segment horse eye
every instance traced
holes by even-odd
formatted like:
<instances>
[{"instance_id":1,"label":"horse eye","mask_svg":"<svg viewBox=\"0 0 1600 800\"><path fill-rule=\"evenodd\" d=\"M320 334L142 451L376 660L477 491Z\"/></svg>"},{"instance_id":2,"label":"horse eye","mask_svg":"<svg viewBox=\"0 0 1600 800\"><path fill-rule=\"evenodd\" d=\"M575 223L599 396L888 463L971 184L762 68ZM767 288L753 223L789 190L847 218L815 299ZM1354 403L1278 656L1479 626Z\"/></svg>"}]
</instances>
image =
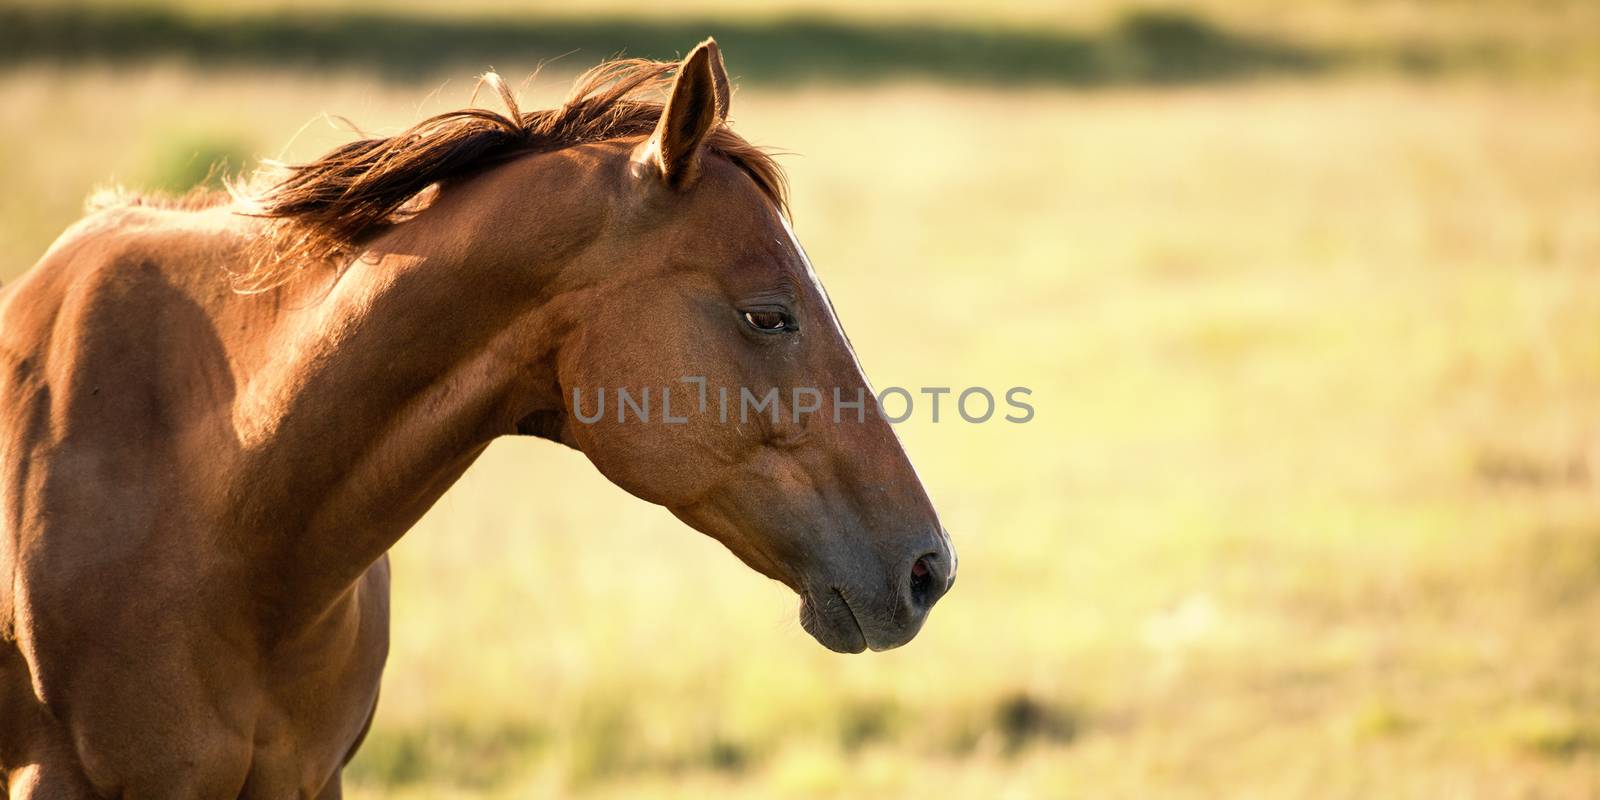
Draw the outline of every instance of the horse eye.
<instances>
[{"instance_id":1,"label":"horse eye","mask_svg":"<svg viewBox=\"0 0 1600 800\"><path fill-rule=\"evenodd\" d=\"M754 329L764 332L778 332L793 329L792 321L786 313L775 311L746 311L743 315L746 322Z\"/></svg>"}]
</instances>

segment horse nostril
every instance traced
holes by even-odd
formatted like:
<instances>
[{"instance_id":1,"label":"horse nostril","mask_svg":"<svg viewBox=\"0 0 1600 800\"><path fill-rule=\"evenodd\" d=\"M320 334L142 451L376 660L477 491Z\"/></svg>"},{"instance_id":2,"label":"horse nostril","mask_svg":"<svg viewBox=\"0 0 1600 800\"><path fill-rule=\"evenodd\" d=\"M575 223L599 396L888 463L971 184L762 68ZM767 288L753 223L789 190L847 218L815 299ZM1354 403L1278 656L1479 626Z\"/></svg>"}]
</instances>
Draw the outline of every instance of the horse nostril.
<instances>
[{"instance_id":1,"label":"horse nostril","mask_svg":"<svg viewBox=\"0 0 1600 800\"><path fill-rule=\"evenodd\" d=\"M934 552L919 557L912 565L909 588L912 602L919 609L927 609L936 601L943 592L943 582L938 573L938 556Z\"/></svg>"}]
</instances>

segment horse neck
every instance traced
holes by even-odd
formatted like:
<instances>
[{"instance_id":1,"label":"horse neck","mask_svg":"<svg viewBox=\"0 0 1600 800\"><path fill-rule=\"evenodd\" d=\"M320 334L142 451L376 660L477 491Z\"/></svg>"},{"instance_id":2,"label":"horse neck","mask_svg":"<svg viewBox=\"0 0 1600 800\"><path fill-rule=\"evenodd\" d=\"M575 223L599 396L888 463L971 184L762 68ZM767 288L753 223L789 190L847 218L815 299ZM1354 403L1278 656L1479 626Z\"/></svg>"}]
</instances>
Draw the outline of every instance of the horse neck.
<instances>
[{"instance_id":1,"label":"horse neck","mask_svg":"<svg viewBox=\"0 0 1600 800\"><path fill-rule=\"evenodd\" d=\"M483 203L505 190L492 179L460 192L373 243L368 253L348 266L317 302L279 320L233 412L243 457L228 496L250 498L232 510L244 526L266 528L275 550L262 564L283 596L270 604L281 615L285 603L312 614L329 607L426 512L496 436L513 432L518 418L560 403L553 362L564 327L560 320L567 290L550 285L585 234L573 230L575 217Z\"/></svg>"}]
</instances>

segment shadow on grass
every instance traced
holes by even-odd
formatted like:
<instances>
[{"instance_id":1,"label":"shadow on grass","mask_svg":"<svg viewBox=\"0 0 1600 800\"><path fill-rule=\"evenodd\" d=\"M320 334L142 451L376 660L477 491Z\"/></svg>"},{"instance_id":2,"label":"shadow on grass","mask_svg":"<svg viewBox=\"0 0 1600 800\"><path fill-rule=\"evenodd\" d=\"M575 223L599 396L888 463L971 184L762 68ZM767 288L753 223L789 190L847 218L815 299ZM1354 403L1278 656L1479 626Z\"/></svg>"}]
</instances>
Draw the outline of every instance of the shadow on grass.
<instances>
[{"instance_id":1,"label":"shadow on grass","mask_svg":"<svg viewBox=\"0 0 1600 800\"><path fill-rule=\"evenodd\" d=\"M1071 746L1087 723L1086 714L1055 699L1023 691L1006 692L968 708L927 711L875 697L841 698L828 715L832 728L796 725L753 735L723 728L719 721L707 726L685 725L670 740L648 735L650 705L624 692L598 693L582 704L576 714L551 727L497 718L493 709L485 709L482 718L439 718L417 726L376 726L344 773L351 783L383 791L448 786L475 792L498 791L535 773L551 769L573 787L592 786L620 778L685 776L689 774L735 776L768 765L773 756L793 747L835 746L844 764L868 748L881 746L904 753L923 753L930 741L948 741L947 753L956 758L1013 757L1032 747L1057 748Z\"/></svg>"},{"instance_id":2,"label":"shadow on grass","mask_svg":"<svg viewBox=\"0 0 1600 800\"><path fill-rule=\"evenodd\" d=\"M856 22L814 17L733 21L702 19L643 21L603 18L434 19L383 13L346 13L192 17L168 10L69 7L0 8L0 66L30 63L125 63L177 58L207 65L372 69L396 80L424 76L443 67L522 63L570 54L568 64L584 67L616 54L673 59L707 35L715 35L729 53L737 76L746 80L779 83L825 80L850 82L912 77L962 83L1078 85L1205 82L1262 74L1309 73L1336 65L1332 54L1226 31L1198 17L1176 12L1136 12L1098 33L944 26L915 22Z\"/></svg>"},{"instance_id":3,"label":"shadow on grass","mask_svg":"<svg viewBox=\"0 0 1600 800\"><path fill-rule=\"evenodd\" d=\"M395 730L379 729L373 730L344 774L353 782L396 788L438 781L443 775L458 786L479 790L501 785L517 766L545 747L549 735L544 731L520 724L470 724L448 722L427 727Z\"/></svg>"}]
</instances>

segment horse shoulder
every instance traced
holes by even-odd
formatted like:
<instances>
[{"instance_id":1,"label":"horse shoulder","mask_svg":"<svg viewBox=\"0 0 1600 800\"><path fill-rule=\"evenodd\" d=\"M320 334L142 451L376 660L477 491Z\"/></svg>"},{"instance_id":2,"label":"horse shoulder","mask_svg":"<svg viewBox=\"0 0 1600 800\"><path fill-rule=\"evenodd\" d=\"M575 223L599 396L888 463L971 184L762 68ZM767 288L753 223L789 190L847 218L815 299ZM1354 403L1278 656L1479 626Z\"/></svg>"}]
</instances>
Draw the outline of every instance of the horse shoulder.
<instances>
[{"instance_id":1,"label":"horse shoulder","mask_svg":"<svg viewBox=\"0 0 1600 800\"><path fill-rule=\"evenodd\" d=\"M142 738L169 742L168 751L200 758L213 788L239 785L249 764L251 715L259 701L247 633L212 622L219 594L229 591L216 555L192 546L204 533L194 489L207 475L189 467L198 451L192 431L232 385L204 299L186 273L206 271L202 256L219 248L203 222L156 209L116 208L96 213L69 229L34 268L0 294L0 563L14 646L25 657L0 677L13 684L24 670L32 686L25 694L73 733L81 769L99 788L155 786L178 764L153 762L118 734L143 719ZM136 685L166 687L159 695L130 691L130 675Z\"/></svg>"},{"instance_id":2,"label":"horse shoulder","mask_svg":"<svg viewBox=\"0 0 1600 800\"><path fill-rule=\"evenodd\" d=\"M182 470L185 457L216 438L213 408L229 398L233 381L208 313L191 289L172 276L193 265L177 264L196 235L170 220L174 213L126 206L94 213L65 233L33 270L0 294L0 545L1 623L15 616L19 583L71 584L100 570L115 571L119 562L167 545L195 522L194 470Z\"/></svg>"}]
</instances>

